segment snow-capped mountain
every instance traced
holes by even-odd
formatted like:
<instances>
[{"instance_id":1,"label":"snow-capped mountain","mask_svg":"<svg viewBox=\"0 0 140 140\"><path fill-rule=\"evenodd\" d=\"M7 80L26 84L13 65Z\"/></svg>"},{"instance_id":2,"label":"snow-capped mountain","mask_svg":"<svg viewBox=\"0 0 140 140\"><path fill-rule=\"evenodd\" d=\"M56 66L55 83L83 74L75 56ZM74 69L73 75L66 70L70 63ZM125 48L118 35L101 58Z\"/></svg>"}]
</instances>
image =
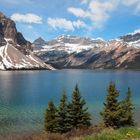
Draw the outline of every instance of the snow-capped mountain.
<instances>
[{"instance_id":1,"label":"snow-capped mountain","mask_svg":"<svg viewBox=\"0 0 140 140\"><path fill-rule=\"evenodd\" d=\"M140 40L140 31L136 31L138 32L129 33L120 37L120 39L121 39L126 42L134 42Z\"/></svg>"},{"instance_id":2,"label":"snow-capped mountain","mask_svg":"<svg viewBox=\"0 0 140 140\"><path fill-rule=\"evenodd\" d=\"M32 50L33 50L32 44L29 41L25 40L25 39L21 33L17 31L15 23L11 19L6 17L3 13L0 12L0 69L4 70L11 69L15 70L16 69L52 69L54 68L45 63L33 54Z\"/></svg>"},{"instance_id":3,"label":"snow-capped mountain","mask_svg":"<svg viewBox=\"0 0 140 140\"><path fill-rule=\"evenodd\" d=\"M140 31L138 31L140 30L136 31L132 33L130 33L120 37L121 41L122 39L123 41L128 43L128 44L137 48L140 48Z\"/></svg>"},{"instance_id":4,"label":"snow-capped mountain","mask_svg":"<svg viewBox=\"0 0 140 140\"><path fill-rule=\"evenodd\" d=\"M43 46L39 48L41 49L38 51L62 51L66 52L70 54L76 52L76 53L81 52L85 50L88 50L94 48L101 48L105 46L106 46L106 42L104 40L100 39L92 39L83 37L75 36L65 35L63 35L61 36L45 43L47 44L45 46L43 42L42 45ZM38 42L39 43L34 43L33 41L33 44L36 48L37 46L36 44L40 43ZM40 45L41 46L41 43Z\"/></svg>"},{"instance_id":5,"label":"snow-capped mountain","mask_svg":"<svg viewBox=\"0 0 140 140\"><path fill-rule=\"evenodd\" d=\"M55 67L62 68L93 68L91 69L98 68L105 68L103 69L110 68L121 68L125 69L129 68L140 69L140 61L139 63L140 55L139 38L138 40L134 39L127 41L127 34L126 37L122 37L115 39L107 41L104 40L99 38L95 39L92 39L83 37L66 35L63 35L59 37L47 42L47 45L41 47L44 48L37 51L34 51L42 60L51 64Z\"/></svg>"}]
</instances>

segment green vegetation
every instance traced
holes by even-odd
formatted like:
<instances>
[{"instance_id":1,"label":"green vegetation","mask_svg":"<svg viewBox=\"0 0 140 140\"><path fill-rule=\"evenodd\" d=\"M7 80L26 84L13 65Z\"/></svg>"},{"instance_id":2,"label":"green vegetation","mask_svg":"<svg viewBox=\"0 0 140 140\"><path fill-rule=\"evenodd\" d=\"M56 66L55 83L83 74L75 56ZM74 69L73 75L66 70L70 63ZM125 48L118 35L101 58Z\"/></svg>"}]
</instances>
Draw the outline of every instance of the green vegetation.
<instances>
[{"instance_id":1,"label":"green vegetation","mask_svg":"<svg viewBox=\"0 0 140 140\"><path fill-rule=\"evenodd\" d=\"M120 116L119 104L117 98L119 96L119 92L118 92L114 83L112 82L111 82L107 90L108 94L107 93L106 103L104 103L104 109L102 113L101 111L101 115L103 118L103 120L106 126L117 127L119 124L119 114Z\"/></svg>"},{"instance_id":2,"label":"green vegetation","mask_svg":"<svg viewBox=\"0 0 140 140\"><path fill-rule=\"evenodd\" d=\"M68 107L69 116L69 120L70 122L71 128L77 128L75 129L79 128L86 127L90 126L90 114L87 112L88 108L83 107L87 104L86 103L84 99L83 100L80 94L80 92L78 86L79 85L76 85L74 90L72 94L72 100Z\"/></svg>"},{"instance_id":3,"label":"green vegetation","mask_svg":"<svg viewBox=\"0 0 140 140\"><path fill-rule=\"evenodd\" d=\"M51 100L48 104L48 108L46 109L45 118L45 130L48 132L56 132L56 121L57 123L56 119L57 121L57 116L56 112L57 112L56 108L53 102Z\"/></svg>"},{"instance_id":4,"label":"green vegetation","mask_svg":"<svg viewBox=\"0 0 140 140\"><path fill-rule=\"evenodd\" d=\"M140 130L137 129L132 127L122 127L124 128L120 128L116 130L110 129L106 129L101 132L102 133L95 134L88 136L87 136L83 138L80 139L82 140L133 140L131 139L136 140L134 139L138 140L139 137L140 139Z\"/></svg>"},{"instance_id":5,"label":"green vegetation","mask_svg":"<svg viewBox=\"0 0 140 140\"><path fill-rule=\"evenodd\" d=\"M132 89L128 88L128 91L127 91L125 99L120 103L121 114L120 115L120 125L123 126L133 126L134 125L133 114L134 114L133 111L134 108L131 100L131 90Z\"/></svg>"},{"instance_id":6,"label":"green vegetation","mask_svg":"<svg viewBox=\"0 0 140 140\"><path fill-rule=\"evenodd\" d=\"M100 113L103 119L104 124L108 127L117 128L127 126L132 126L134 125L133 116L133 106L131 100L131 91L129 87L125 98L125 99L121 101L118 101L119 93L117 89L116 88L115 84L112 82L111 81L107 90L108 94L107 95L106 102L104 104L104 110Z\"/></svg>"},{"instance_id":7,"label":"green vegetation","mask_svg":"<svg viewBox=\"0 0 140 140\"><path fill-rule=\"evenodd\" d=\"M66 97L65 91L60 100L60 102L57 113L57 129L56 127L57 131L57 132L61 133L65 133L69 131L71 128L69 121L68 112L67 95Z\"/></svg>"},{"instance_id":8,"label":"green vegetation","mask_svg":"<svg viewBox=\"0 0 140 140\"><path fill-rule=\"evenodd\" d=\"M59 140L59 137L61 137L61 140L65 139L65 140L69 139L70 140L131 140L136 138L140 138L140 130L136 128L132 127L133 126L134 126L133 114L133 110L134 108L131 99L131 90L129 87L124 99L122 100L118 100L118 98L120 94L115 85L112 81L110 83L107 89L107 94L103 110L100 114L101 114L103 121L100 125L95 126L91 126L91 120L90 115L88 112L88 108L85 107L86 103L85 101L80 94L80 91L77 84L75 87L72 94L72 98L70 103L68 103L66 94L65 91L60 100L60 102L58 108L56 108L52 101L48 103L48 108L46 109L45 120L45 130L48 132L52 132L50 133L49 134L49 140L53 139L54 140L56 139Z\"/></svg>"},{"instance_id":9,"label":"green vegetation","mask_svg":"<svg viewBox=\"0 0 140 140\"><path fill-rule=\"evenodd\" d=\"M45 129L48 133L49 132L65 133L73 129L84 128L84 127L88 127L91 125L90 120L90 115L87 110L89 109L85 107L86 103L84 99L82 99L78 86L79 85L76 85L72 94L72 100L68 105L67 100L67 98L65 93L61 96L59 107L58 106L57 110L52 101L48 103L48 108L46 109L45 118Z\"/></svg>"},{"instance_id":10,"label":"green vegetation","mask_svg":"<svg viewBox=\"0 0 140 140\"><path fill-rule=\"evenodd\" d=\"M0 139L3 140L140 140L140 130L136 128L132 127L122 127L124 128L114 129L116 130L109 128L104 128L102 131L98 132L94 132L97 130L93 129L90 133L91 134L86 133L90 130L87 129L83 131L82 130L78 130L74 133L75 132L70 132L71 134L72 135L68 134L48 133L44 133L46 132L38 133L34 133L31 135L24 135L18 134L20 135L7 136L9 135L2 137L0 135Z\"/></svg>"}]
</instances>

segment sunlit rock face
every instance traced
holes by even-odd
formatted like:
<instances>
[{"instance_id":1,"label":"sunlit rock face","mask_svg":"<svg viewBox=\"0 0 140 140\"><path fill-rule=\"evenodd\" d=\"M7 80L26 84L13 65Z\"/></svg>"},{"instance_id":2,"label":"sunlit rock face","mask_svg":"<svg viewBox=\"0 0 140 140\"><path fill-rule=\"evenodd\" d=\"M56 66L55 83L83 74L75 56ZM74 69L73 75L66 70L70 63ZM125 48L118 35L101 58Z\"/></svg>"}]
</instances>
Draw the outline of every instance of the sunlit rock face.
<instances>
[{"instance_id":1,"label":"sunlit rock face","mask_svg":"<svg viewBox=\"0 0 140 140\"><path fill-rule=\"evenodd\" d=\"M6 17L3 13L0 12L0 69L4 70L11 69L13 70L18 69L53 69L51 66L46 64L41 60L34 55L32 51L33 51L33 47L31 43L25 39L21 33L17 31L15 23L11 19Z\"/></svg>"}]
</instances>

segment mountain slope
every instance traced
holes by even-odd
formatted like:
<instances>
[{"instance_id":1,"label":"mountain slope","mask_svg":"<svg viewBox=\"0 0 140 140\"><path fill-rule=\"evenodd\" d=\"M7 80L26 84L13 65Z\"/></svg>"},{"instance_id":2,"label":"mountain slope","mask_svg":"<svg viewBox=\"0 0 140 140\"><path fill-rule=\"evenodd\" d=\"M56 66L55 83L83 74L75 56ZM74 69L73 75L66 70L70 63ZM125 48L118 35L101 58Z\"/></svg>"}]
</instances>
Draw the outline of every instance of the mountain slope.
<instances>
[{"instance_id":1,"label":"mountain slope","mask_svg":"<svg viewBox=\"0 0 140 140\"><path fill-rule=\"evenodd\" d=\"M120 37L121 40L128 43L130 45L136 48L140 48L140 32L133 32L135 33L130 33Z\"/></svg>"},{"instance_id":2,"label":"mountain slope","mask_svg":"<svg viewBox=\"0 0 140 140\"><path fill-rule=\"evenodd\" d=\"M65 35L64 35L47 42L47 45L41 47L44 48L34 52L42 59L42 60L49 63L58 68L82 68L86 69L86 68L90 69L94 69L98 68L103 69L130 69L128 68L135 69L140 69L140 64L139 60L140 56L140 46L139 42L136 42L136 41L132 43L133 40L128 42L123 38L114 39L109 41L105 41L101 39L93 39L75 36Z\"/></svg>"},{"instance_id":3,"label":"mountain slope","mask_svg":"<svg viewBox=\"0 0 140 140\"><path fill-rule=\"evenodd\" d=\"M32 54L30 52L30 55L25 55L18 50L17 48L13 47L13 45L11 43L11 39L6 39L6 43L7 42L5 46L1 46L0 49L0 69L14 69L12 70L17 69L46 69L44 68L52 69L52 67L51 66L46 64L41 60Z\"/></svg>"},{"instance_id":4,"label":"mountain slope","mask_svg":"<svg viewBox=\"0 0 140 140\"><path fill-rule=\"evenodd\" d=\"M32 51L33 49L32 44L24 38L22 34L21 33L17 31L15 23L11 19L7 18L4 14L0 12L0 69L5 70L10 69L14 70L19 69L52 69L54 68L49 65L48 65L34 55Z\"/></svg>"}]
</instances>

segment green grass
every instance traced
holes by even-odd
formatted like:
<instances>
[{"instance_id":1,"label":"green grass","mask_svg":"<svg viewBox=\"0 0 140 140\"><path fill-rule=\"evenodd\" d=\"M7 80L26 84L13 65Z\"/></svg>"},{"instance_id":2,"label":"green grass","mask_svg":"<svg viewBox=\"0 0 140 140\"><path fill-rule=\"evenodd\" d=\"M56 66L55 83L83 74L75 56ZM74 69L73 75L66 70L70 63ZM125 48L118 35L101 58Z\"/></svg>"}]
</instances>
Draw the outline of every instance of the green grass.
<instances>
[{"instance_id":1,"label":"green grass","mask_svg":"<svg viewBox=\"0 0 140 140\"><path fill-rule=\"evenodd\" d=\"M71 132L72 134L68 135L62 134L64 135L52 133L41 132L37 133L36 132L34 133L24 135L24 134L7 135L3 137L4 136L0 136L0 140L2 139L3 140L140 140L140 129L132 127L125 127L118 129L114 130L112 129L102 128L101 131L95 131L95 129L91 130L93 131L85 130L80 130L75 132Z\"/></svg>"},{"instance_id":2,"label":"green grass","mask_svg":"<svg viewBox=\"0 0 140 140\"><path fill-rule=\"evenodd\" d=\"M87 136L81 139L84 140L130 140L135 139L139 140L137 139L140 138L140 130L136 128L130 127L123 127L125 128L121 128L116 130L106 129L102 131L102 132L98 134L94 134L89 136Z\"/></svg>"}]
</instances>

